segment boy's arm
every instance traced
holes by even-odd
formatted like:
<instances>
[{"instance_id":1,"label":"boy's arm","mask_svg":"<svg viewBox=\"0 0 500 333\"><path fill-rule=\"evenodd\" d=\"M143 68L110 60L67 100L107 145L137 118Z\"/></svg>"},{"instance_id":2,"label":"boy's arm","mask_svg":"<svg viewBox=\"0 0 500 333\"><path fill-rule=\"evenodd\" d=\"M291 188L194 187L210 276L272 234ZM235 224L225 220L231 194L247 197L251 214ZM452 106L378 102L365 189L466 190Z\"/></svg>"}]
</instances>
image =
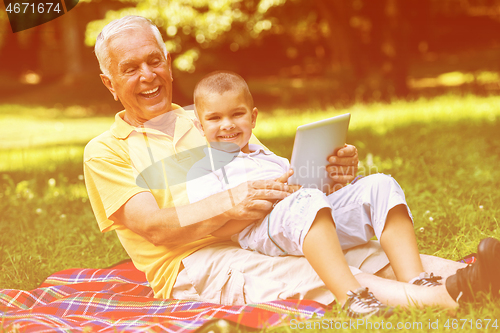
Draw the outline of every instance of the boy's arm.
<instances>
[{"instance_id":1,"label":"boy's arm","mask_svg":"<svg viewBox=\"0 0 500 333\"><path fill-rule=\"evenodd\" d=\"M202 200L216 193L223 192L224 190L221 179L213 172L207 169L205 163L196 163L188 173L186 187L189 200L192 203ZM249 225L256 221L254 220L233 220L229 221L218 229L211 233L212 236L229 239L233 235L240 232Z\"/></svg>"},{"instance_id":2,"label":"boy's arm","mask_svg":"<svg viewBox=\"0 0 500 333\"><path fill-rule=\"evenodd\" d=\"M223 186L216 174L207 167L207 158L205 158L194 164L187 174L186 189L189 201L191 203L197 202L217 193L223 192L224 190Z\"/></svg>"}]
</instances>

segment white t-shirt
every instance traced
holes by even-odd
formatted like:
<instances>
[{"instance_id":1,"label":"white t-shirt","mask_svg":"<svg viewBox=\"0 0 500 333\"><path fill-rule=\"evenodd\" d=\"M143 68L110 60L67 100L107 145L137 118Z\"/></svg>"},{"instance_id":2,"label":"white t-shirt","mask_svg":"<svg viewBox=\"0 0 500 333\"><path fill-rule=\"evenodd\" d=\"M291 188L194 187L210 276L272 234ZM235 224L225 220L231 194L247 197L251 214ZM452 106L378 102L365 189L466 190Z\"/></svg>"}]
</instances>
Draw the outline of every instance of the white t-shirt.
<instances>
[{"instance_id":1,"label":"white t-shirt","mask_svg":"<svg viewBox=\"0 0 500 333\"><path fill-rule=\"evenodd\" d=\"M249 144L249 150L252 152L247 154L240 151L237 155L210 148L203 149L207 156L194 164L187 175L187 192L190 203L196 202L217 193L233 188L246 181L276 179L283 175L289 168L289 162L287 159L280 157L269 151L265 150L262 146L254 144Z\"/></svg>"}]
</instances>

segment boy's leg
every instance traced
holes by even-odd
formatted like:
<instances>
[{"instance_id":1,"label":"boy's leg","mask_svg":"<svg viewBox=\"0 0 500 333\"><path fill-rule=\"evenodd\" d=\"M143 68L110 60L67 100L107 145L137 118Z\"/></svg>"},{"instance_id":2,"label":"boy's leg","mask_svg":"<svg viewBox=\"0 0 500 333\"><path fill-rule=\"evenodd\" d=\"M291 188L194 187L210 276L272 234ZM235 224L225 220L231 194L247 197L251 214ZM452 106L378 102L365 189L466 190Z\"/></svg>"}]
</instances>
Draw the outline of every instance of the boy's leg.
<instances>
[{"instance_id":1,"label":"boy's leg","mask_svg":"<svg viewBox=\"0 0 500 333\"><path fill-rule=\"evenodd\" d=\"M331 212L331 208L317 202L325 202L325 196L320 191L307 189L298 198L296 203L291 210L296 210L296 218L308 216L314 211L314 220L299 227L290 219L284 219L278 224L289 231L292 236L288 240L296 245L302 245L301 251L319 277L336 298L337 302L343 306L343 310L349 316L355 318L370 316L374 314L388 316L392 315L392 309L378 301L373 294L369 292L367 288L362 288L349 267L339 242ZM323 208L317 210L318 205ZM294 238L293 235L301 235ZM296 228L286 228L292 226Z\"/></svg>"},{"instance_id":2,"label":"boy's leg","mask_svg":"<svg viewBox=\"0 0 500 333\"><path fill-rule=\"evenodd\" d=\"M392 177L380 173L362 178L357 182L338 191L328 197L333 210L333 217L335 221L341 245L345 249L366 242L375 235L379 240L390 261L392 269L399 281L407 282L424 272L418 251L411 216L407 207L404 194L401 188Z\"/></svg>"},{"instance_id":3,"label":"boy's leg","mask_svg":"<svg viewBox=\"0 0 500 333\"><path fill-rule=\"evenodd\" d=\"M254 226L248 233L239 235L239 242L242 247L252 249L271 256L280 256L286 254L305 256L326 286L334 295L339 303L345 303L348 291L353 291L361 287L355 278L348 264L341 247L337 236L330 208L325 195L321 191L313 189L301 189L277 204L273 210L263 222Z\"/></svg>"},{"instance_id":4,"label":"boy's leg","mask_svg":"<svg viewBox=\"0 0 500 333\"><path fill-rule=\"evenodd\" d=\"M381 245L389 259L392 268L398 281L407 282L414 278L419 276L424 270L420 257L412 222L409 216L405 205L398 205L389 210L385 224L385 227L380 237L380 241Z\"/></svg>"},{"instance_id":5,"label":"boy's leg","mask_svg":"<svg viewBox=\"0 0 500 333\"><path fill-rule=\"evenodd\" d=\"M336 296L337 300L340 304L344 304L347 298L347 292L351 290L353 291L357 289L361 286L352 273L343 254L337 235L331 214L330 209L324 208L317 213L316 218L304 239L302 250L306 258L330 291Z\"/></svg>"},{"instance_id":6,"label":"boy's leg","mask_svg":"<svg viewBox=\"0 0 500 333\"><path fill-rule=\"evenodd\" d=\"M440 306L446 308L455 308L459 306L452 298L447 291L444 285L438 286L431 288L420 286L382 278L370 274L362 273L356 275L356 279L364 286L367 286L382 303L394 306L401 306L405 307L412 306Z\"/></svg>"},{"instance_id":7,"label":"boy's leg","mask_svg":"<svg viewBox=\"0 0 500 333\"><path fill-rule=\"evenodd\" d=\"M466 300L474 299L478 292L492 293L496 297L500 288L500 263L500 241L492 238L484 239L478 247L478 262L461 269L458 264L448 263L443 267L435 272L432 266L436 267L434 259L432 265L423 265L419 256L412 224L411 215L406 205L404 194L395 180L391 177L379 174L366 177L356 183L336 192L328 197L331 203L341 245L346 248L360 241L370 239L374 234L381 240L381 244L391 263L392 268L398 280L407 282L413 278L419 278L417 272L422 272L424 268L430 268L435 274L445 270L444 278L446 288L451 298ZM426 285L436 286L434 279L418 279ZM443 289L440 285L438 291Z\"/></svg>"},{"instance_id":8,"label":"boy's leg","mask_svg":"<svg viewBox=\"0 0 500 333\"><path fill-rule=\"evenodd\" d=\"M314 189L301 189L277 204L273 210L263 222L256 225L247 233L239 235L239 242L242 247L252 249L271 256L280 256L286 254L305 256L308 261L329 290L333 293L339 303L344 304L348 297L347 292L356 290L361 287L348 264L340 245L331 211L326 197L321 191Z\"/></svg>"}]
</instances>

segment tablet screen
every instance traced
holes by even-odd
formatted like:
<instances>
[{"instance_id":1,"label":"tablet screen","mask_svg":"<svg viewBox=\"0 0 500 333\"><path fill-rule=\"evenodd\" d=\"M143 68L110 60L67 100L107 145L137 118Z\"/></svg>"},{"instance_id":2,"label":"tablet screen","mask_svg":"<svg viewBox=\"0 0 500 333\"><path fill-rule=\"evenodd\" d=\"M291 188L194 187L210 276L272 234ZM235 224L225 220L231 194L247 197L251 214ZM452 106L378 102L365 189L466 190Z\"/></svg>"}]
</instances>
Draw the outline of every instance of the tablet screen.
<instances>
[{"instance_id":1,"label":"tablet screen","mask_svg":"<svg viewBox=\"0 0 500 333\"><path fill-rule=\"evenodd\" d=\"M350 113L326 119L300 126L297 128L292 155L291 164L294 174L288 180L288 184L297 184L307 188L316 188L321 190L325 193L330 193L333 182L326 171L326 167L329 163L326 158L335 153L345 145L350 118Z\"/></svg>"}]
</instances>

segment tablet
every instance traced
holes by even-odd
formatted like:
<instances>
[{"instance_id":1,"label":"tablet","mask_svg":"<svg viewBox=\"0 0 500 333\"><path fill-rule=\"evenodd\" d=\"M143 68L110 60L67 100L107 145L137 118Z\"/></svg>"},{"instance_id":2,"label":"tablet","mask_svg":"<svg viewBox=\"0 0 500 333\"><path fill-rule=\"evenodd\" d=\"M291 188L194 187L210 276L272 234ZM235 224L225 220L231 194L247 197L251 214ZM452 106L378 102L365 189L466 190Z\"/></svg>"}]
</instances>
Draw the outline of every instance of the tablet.
<instances>
[{"instance_id":1,"label":"tablet","mask_svg":"<svg viewBox=\"0 0 500 333\"><path fill-rule=\"evenodd\" d=\"M335 153L345 145L350 118L350 113L330 118L297 127L291 161L291 167L295 173L288 179L288 184L300 185L307 188L316 188L321 190L325 193L329 193L333 182L326 171L326 167L329 163L326 158Z\"/></svg>"}]
</instances>

